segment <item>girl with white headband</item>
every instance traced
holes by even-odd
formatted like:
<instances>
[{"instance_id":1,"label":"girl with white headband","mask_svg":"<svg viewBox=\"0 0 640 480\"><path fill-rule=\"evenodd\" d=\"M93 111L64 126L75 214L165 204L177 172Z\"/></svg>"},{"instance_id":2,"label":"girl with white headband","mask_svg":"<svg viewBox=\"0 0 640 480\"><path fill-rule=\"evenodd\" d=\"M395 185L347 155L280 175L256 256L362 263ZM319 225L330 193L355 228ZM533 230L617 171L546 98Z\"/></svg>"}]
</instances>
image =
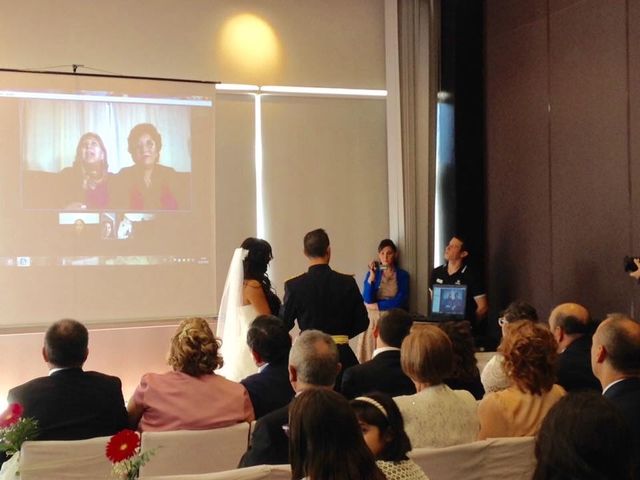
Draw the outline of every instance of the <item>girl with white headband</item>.
<instances>
[{"instance_id":1,"label":"girl with white headband","mask_svg":"<svg viewBox=\"0 0 640 480\"><path fill-rule=\"evenodd\" d=\"M411 443L404 429L404 423L400 412L394 401L388 395L375 392L366 396L358 397L351 401L351 405L356 414L359 423L366 443L376 459L376 463L383 472L388 480L429 480L422 469L414 462L408 458L407 452L411 450Z\"/></svg>"}]
</instances>

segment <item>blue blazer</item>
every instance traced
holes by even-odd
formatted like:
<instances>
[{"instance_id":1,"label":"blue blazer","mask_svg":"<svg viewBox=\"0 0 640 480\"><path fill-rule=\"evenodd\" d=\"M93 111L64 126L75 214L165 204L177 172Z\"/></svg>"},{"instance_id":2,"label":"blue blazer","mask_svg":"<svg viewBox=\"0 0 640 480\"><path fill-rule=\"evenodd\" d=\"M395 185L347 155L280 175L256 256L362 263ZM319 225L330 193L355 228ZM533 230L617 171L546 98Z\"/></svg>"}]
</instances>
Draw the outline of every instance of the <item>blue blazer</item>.
<instances>
[{"instance_id":1,"label":"blue blazer","mask_svg":"<svg viewBox=\"0 0 640 480\"><path fill-rule=\"evenodd\" d=\"M270 363L259 373L253 374L240 381L248 391L254 410L256 420L273 411L289 404L295 394L289 381L288 364L286 359L282 362Z\"/></svg>"},{"instance_id":2,"label":"blue blazer","mask_svg":"<svg viewBox=\"0 0 640 480\"><path fill-rule=\"evenodd\" d=\"M395 308L400 308L407 309L409 293L409 273L403 269L396 268L396 278L398 285L398 292L394 297L387 299L378 301L377 294L382 278L381 271L378 267L376 271L376 277L372 285L368 280L370 274L369 270L366 274L364 281L363 298L366 303L377 303L379 310L383 311Z\"/></svg>"}]
</instances>

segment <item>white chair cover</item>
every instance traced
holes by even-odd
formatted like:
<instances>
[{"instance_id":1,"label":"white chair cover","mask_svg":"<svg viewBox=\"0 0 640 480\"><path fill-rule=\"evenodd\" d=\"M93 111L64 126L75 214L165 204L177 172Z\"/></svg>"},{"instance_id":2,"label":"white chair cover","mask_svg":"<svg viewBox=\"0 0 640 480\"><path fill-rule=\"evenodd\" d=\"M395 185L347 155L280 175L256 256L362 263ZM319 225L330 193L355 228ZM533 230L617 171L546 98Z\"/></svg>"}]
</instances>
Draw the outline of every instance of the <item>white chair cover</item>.
<instances>
[{"instance_id":1,"label":"white chair cover","mask_svg":"<svg viewBox=\"0 0 640 480\"><path fill-rule=\"evenodd\" d=\"M290 480L291 476L290 465L261 465L257 466L212 473L191 475L159 476L154 476L144 477L148 480Z\"/></svg>"},{"instance_id":2,"label":"white chair cover","mask_svg":"<svg viewBox=\"0 0 640 480\"><path fill-rule=\"evenodd\" d=\"M408 455L412 459L424 470L430 480L488 480L483 475L483 469L484 457L487 453L488 447L488 441L484 440L455 446L440 448L433 448L429 447L414 449Z\"/></svg>"},{"instance_id":3,"label":"white chair cover","mask_svg":"<svg viewBox=\"0 0 640 480\"><path fill-rule=\"evenodd\" d=\"M409 452L409 456L424 470L430 480L500 480L507 479L511 480L530 479L535 468L534 447L535 437L519 437L517 438L495 438L444 448L419 448Z\"/></svg>"},{"instance_id":4,"label":"white chair cover","mask_svg":"<svg viewBox=\"0 0 640 480\"><path fill-rule=\"evenodd\" d=\"M147 451L156 448L156 452L148 463L141 468L140 478L147 478L151 476L196 474L216 472L233 469L237 467L241 457L247 449L249 436L250 423L242 423L228 427L209 430L189 431L143 432L142 437L142 450Z\"/></svg>"},{"instance_id":5,"label":"white chair cover","mask_svg":"<svg viewBox=\"0 0 640 480\"><path fill-rule=\"evenodd\" d=\"M523 479L530 480L535 469L536 463L534 452L535 437L515 437L513 438L497 438L489 439L489 454L485 460L485 471L488 478L512 479L517 480Z\"/></svg>"},{"instance_id":6,"label":"white chair cover","mask_svg":"<svg viewBox=\"0 0 640 480\"><path fill-rule=\"evenodd\" d=\"M22 445L19 464L20 480L64 480L71 479L102 480L109 478L112 466L111 462L106 457L106 445L111 437L98 437L92 439L72 441L28 441Z\"/></svg>"}]
</instances>

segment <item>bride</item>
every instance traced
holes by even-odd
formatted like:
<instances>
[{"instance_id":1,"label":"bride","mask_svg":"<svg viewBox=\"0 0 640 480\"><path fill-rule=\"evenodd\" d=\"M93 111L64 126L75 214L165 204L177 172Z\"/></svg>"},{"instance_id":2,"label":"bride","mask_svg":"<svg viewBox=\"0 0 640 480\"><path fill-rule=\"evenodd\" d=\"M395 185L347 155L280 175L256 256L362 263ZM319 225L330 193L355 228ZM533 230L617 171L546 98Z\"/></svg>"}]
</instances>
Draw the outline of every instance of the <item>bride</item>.
<instances>
[{"instance_id":1,"label":"bride","mask_svg":"<svg viewBox=\"0 0 640 480\"><path fill-rule=\"evenodd\" d=\"M250 324L258 315L267 314L277 315L280 308L281 302L272 289L270 281L266 273L268 265L273 256L270 244L264 240L251 237L243 241L240 248L235 250L226 280L217 323L217 336L222 339L221 351L224 361L224 365L219 373L234 381L238 381L258 371L246 342L246 335Z\"/></svg>"}]
</instances>

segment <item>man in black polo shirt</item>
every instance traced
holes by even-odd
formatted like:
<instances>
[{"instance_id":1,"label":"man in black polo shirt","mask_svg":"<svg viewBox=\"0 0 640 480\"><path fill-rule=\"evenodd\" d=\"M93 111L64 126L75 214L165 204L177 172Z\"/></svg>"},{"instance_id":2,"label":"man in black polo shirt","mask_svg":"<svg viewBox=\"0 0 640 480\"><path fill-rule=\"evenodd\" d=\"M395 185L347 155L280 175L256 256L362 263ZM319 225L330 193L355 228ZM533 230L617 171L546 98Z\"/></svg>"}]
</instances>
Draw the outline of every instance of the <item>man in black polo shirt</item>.
<instances>
[{"instance_id":1,"label":"man in black polo shirt","mask_svg":"<svg viewBox=\"0 0 640 480\"><path fill-rule=\"evenodd\" d=\"M463 239L457 236L453 236L446 248L444 255L445 259L445 263L437 268L433 269L430 280L430 286L437 284L444 285L467 285L467 292L465 310L465 318L471 322L475 335L480 334L479 328L488 311L488 306L487 297L484 288L480 279L474 277L465 261L469 253L465 247ZM433 289L430 287L430 295L433 296Z\"/></svg>"}]
</instances>

